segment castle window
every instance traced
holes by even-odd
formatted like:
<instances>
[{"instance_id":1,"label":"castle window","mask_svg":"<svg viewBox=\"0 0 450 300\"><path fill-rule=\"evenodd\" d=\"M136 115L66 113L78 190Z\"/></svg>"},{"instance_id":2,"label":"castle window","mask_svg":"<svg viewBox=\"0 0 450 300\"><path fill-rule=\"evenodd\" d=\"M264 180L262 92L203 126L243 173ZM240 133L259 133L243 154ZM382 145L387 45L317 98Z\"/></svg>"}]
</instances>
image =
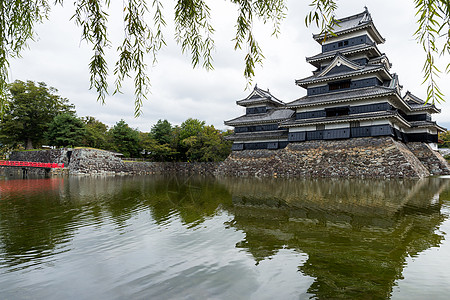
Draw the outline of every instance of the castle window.
<instances>
[{"instance_id":1,"label":"castle window","mask_svg":"<svg viewBox=\"0 0 450 300\"><path fill-rule=\"evenodd\" d=\"M349 80L347 81L343 81L339 82L329 83L329 90L338 90L348 88L350 88L351 81Z\"/></svg>"},{"instance_id":2,"label":"castle window","mask_svg":"<svg viewBox=\"0 0 450 300\"><path fill-rule=\"evenodd\" d=\"M325 125L323 124L318 124L320 125L316 125L316 130L324 130L325 129Z\"/></svg>"},{"instance_id":3,"label":"castle window","mask_svg":"<svg viewBox=\"0 0 450 300\"><path fill-rule=\"evenodd\" d=\"M338 47L342 47L343 46L343 42L339 42L338 45Z\"/></svg>"},{"instance_id":4,"label":"castle window","mask_svg":"<svg viewBox=\"0 0 450 300\"><path fill-rule=\"evenodd\" d=\"M331 117L347 115L349 114L349 106L344 106L342 107L327 108L325 109L326 113L326 117Z\"/></svg>"},{"instance_id":5,"label":"castle window","mask_svg":"<svg viewBox=\"0 0 450 300\"><path fill-rule=\"evenodd\" d=\"M360 127L360 122L358 121L351 121L350 123L350 127L353 128Z\"/></svg>"}]
</instances>

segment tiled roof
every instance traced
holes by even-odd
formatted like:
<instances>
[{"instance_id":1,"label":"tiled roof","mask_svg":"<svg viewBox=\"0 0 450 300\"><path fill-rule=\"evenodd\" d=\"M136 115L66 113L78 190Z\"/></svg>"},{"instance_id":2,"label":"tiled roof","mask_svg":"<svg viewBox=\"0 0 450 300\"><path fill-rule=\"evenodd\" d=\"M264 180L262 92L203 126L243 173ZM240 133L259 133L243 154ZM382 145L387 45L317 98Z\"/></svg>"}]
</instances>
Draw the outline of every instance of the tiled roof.
<instances>
[{"instance_id":1,"label":"tiled roof","mask_svg":"<svg viewBox=\"0 0 450 300\"><path fill-rule=\"evenodd\" d=\"M275 131L263 131L247 133L235 133L226 137L226 140L238 141L251 140L272 139L270 138L287 138L288 132L287 130L277 130Z\"/></svg>"},{"instance_id":2,"label":"tiled roof","mask_svg":"<svg viewBox=\"0 0 450 300\"><path fill-rule=\"evenodd\" d=\"M385 69L384 65L365 65L364 67L358 70L350 71L346 71L339 73L335 73L319 77L314 75L303 79L296 80L296 84L300 86L305 86L309 84L328 81L337 79L341 79L355 76L368 73L372 73L378 71L384 71L389 74Z\"/></svg>"},{"instance_id":3,"label":"tiled roof","mask_svg":"<svg viewBox=\"0 0 450 300\"><path fill-rule=\"evenodd\" d=\"M268 123L272 122L273 123L285 120L289 118L294 114L293 110L283 108L281 109L271 109L268 113L260 114L254 114L241 116L237 118L228 121L224 121L225 125L233 126L244 125L242 124Z\"/></svg>"},{"instance_id":4,"label":"tiled roof","mask_svg":"<svg viewBox=\"0 0 450 300\"><path fill-rule=\"evenodd\" d=\"M426 104L419 104L411 103L407 102L411 109L412 110L417 111L428 110L432 110L437 113L441 111L441 110L437 108L433 105L428 103Z\"/></svg>"},{"instance_id":5,"label":"tiled roof","mask_svg":"<svg viewBox=\"0 0 450 300\"><path fill-rule=\"evenodd\" d=\"M311 106L319 104L325 104L339 102L345 102L358 99L365 98L369 98L395 94L396 90L392 88L381 86L371 86L369 87L350 90L346 90L337 92L323 94L311 96L305 96L287 104L287 108L294 108L298 107Z\"/></svg>"},{"instance_id":6,"label":"tiled roof","mask_svg":"<svg viewBox=\"0 0 450 300\"><path fill-rule=\"evenodd\" d=\"M358 14L336 20L338 25L334 25L331 31L336 35L340 35L358 30L360 29L367 28L371 31L372 35L376 38L378 43L383 43L384 39L375 27L372 19L370 14L366 8L363 12ZM323 40L325 34L320 34L312 35L314 39L319 42Z\"/></svg>"},{"instance_id":7,"label":"tiled roof","mask_svg":"<svg viewBox=\"0 0 450 300\"><path fill-rule=\"evenodd\" d=\"M282 123L281 122L281 126L288 127L304 126L311 125L333 123L339 123L352 121L357 120L375 119L390 118L395 117L407 124L407 121L402 118L396 111L382 111L380 112L375 112L356 114L340 116L308 119L294 120L289 120Z\"/></svg>"},{"instance_id":8,"label":"tiled roof","mask_svg":"<svg viewBox=\"0 0 450 300\"><path fill-rule=\"evenodd\" d=\"M236 102L237 104L242 106L246 106L254 104L271 103L277 106L280 106L285 104L280 100L275 97L268 91L263 90L259 88L258 88L256 84L255 87L251 94L246 98L238 101Z\"/></svg>"},{"instance_id":9,"label":"tiled roof","mask_svg":"<svg viewBox=\"0 0 450 300\"><path fill-rule=\"evenodd\" d=\"M434 104L427 103L423 100L411 93L412 92L407 91L403 99L408 105L412 111L413 110L418 111L431 110L437 113L438 113L442 110L436 108Z\"/></svg>"},{"instance_id":10,"label":"tiled roof","mask_svg":"<svg viewBox=\"0 0 450 300\"><path fill-rule=\"evenodd\" d=\"M421 128L434 127L441 131L446 131L446 128L440 126L434 121L411 121L410 123L412 127Z\"/></svg>"},{"instance_id":11,"label":"tiled roof","mask_svg":"<svg viewBox=\"0 0 450 300\"><path fill-rule=\"evenodd\" d=\"M344 55L348 55L354 53L362 52L367 51L371 51L375 52L375 55L381 55L381 53L375 45L365 44L359 44L341 49L334 50L326 52L320 53L311 57L306 57L306 61L314 65L315 62L319 62L326 59L330 59L334 57L338 51Z\"/></svg>"},{"instance_id":12,"label":"tiled roof","mask_svg":"<svg viewBox=\"0 0 450 300\"><path fill-rule=\"evenodd\" d=\"M424 101L410 92L411 91L407 91L403 99L408 100L408 102L419 104L425 104L425 101Z\"/></svg>"}]
</instances>

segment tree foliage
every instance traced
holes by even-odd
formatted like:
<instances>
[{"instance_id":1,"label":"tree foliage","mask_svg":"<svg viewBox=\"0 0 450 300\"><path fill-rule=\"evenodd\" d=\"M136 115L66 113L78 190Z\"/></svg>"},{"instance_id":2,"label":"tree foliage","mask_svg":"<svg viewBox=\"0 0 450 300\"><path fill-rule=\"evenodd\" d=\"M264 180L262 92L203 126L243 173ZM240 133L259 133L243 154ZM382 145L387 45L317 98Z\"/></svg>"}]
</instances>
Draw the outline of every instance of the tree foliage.
<instances>
[{"instance_id":1,"label":"tree foliage","mask_svg":"<svg viewBox=\"0 0 450 300\"><path fill-rule=\"evenodd\" d=\"M169 121L165 120L158 120L156 124L152 126L150 133L150 134L154 140L155 139L159 144L168 144L171 142L172 138L172 126Z\"/></svg>"},{"instance_id":2,"label":"tree foliage","mask_svg":"<svg viewBox=\"0 0 450 300\"><path fill-rule=\"evenodd\" d=\"M450 131L446 131L446 132L441 133L440 132L439 137L443 142L442 144L439 144L439 147L446 148L450 148Z\"/></svg>"},{"instance_id":3,"label":"tree foliage","mask_svg":"<svg viewBox=\"0 0 450 300\"><path fill-rule=\"evenodd\" d=\"M200 120L191 118L186 120L179 126L173 126L168 120L158 120L149 133L141 132L135 129L130 128L124 120L120 120L110 130L106 124L90 116L77 119L73 106L69 104L67 100L55 94L56 89L49 87L44 83L40 83L16 81L9 86L8 103L6 113L0 127L0 140L3 144L0 150L20 149L22 145L26 144L28 149L32 149L33 144L40 145L45 142L52 146L62 147L71 146L84 146L120 152L126 157L142 157L156 161L219 161L225 159L231 151L231 142L224 140L224 136L230 133L220 131Z\"/></svg>"},{"instance_id":4,"label":"tree foliage","mask_svg":"<svg viewBox=\"0 0 450 300\"><path fill-rule=\"evenodd\" d=\"M30 81L24 82L18 80L8 86L7 103L1 123L0 136L1 141L6 144L15 144L22 143L28 149L32 149L34 145L43 143L44 138L44 134L53 118L62 113L72 113L74 107L68 103L68 100L56 94L57 90L41 82L37 83Z\"/></svg>"},{"instance_id":5,"label":"tree foliage","mask_svg":"<svg viewBox=\"0 0 450 300\"><path fill-rule=\"evenodd\" d=\"M450 2L441 0L414 0L416 7L416 15L418 18L418 28L415 33L416 40L422 45L426 54L426 59L423 66L424 78L424 83L428 82L427 95L426 99L439 102L444 101L442 92L436 83L436 79L441 72L435 64L435 57L441 55L446 55L450 54ZM446 71L450 72L450 62L447 66ZM438 42L444 43L440 46Z\"/></svg>"},{"instance_id":6,"label":"tree foliage","mask_svg":"<svg viewBox=\"0 0 450 300\"><path fill-rule=\"evenodd\" d=\"M111 128L110 133L112 138L114 150L115 150L121 153L126 157L139 157L141 148L140 147L139 133L137 130L130 128L128 124L124 120L120 120Z\"/></svg>"},{"instance_id":7,"label":"tree foliage","mask_svg":"<svg viewBox=\"0 0 450 300\"><path fill-rule=\"evenodd\" d=\"M143 148L150 152L149 156L153 159L159 161L220 161L225 159L231 152L231 142L224 139L225 136L231 133L231 131L223 132L205 124L205 122L197 119L189 118L183 122L180 126L173 126L166 120L159 120L152 128L150 133L146 138L144 135L145 144L142 144Z\"/></svg>"},{"instance_id":8,"label":"tree foliage","mask_svg":"<svg viewBox=\"0 0 450 300\"><path fill-rule=\"evenodd\" d=\"M185 145L187 145L188 149L186 153L187 159L190 161L221 161L225 159L230 153L231 147L231 142L227 142L223 140L224 135L218 130L213 127L215 126L204 126L201 131L197 132L197 134L191 136L183 140Z\"/></svg>"},{"instance_id":9,"label":"tree foliage","mask_svg":"<svg viewBox=\"0 0 450 300\"><path fill-rule=\"evenodd\" d=\"M78 118L74 114L65 113L55 116L53 120L49 125L48 129L45 135L47 140L50 145L55 146L81 146L83 140L86 134L85 124Z\"/></svg>"},{"instance_id":10,"label":"tree foliage","mask_svg":"<svg viewBox=\"0 0 450 300\"><path fill-rule=\"evenodd\" d=\"M163 30L166 25L162 0L124 0L123 5L123 21L124 37L122 43L117 47L118 55L113 72L116 78L114 92L120 92L124 78L133 76L135 88L135 116L140 115L142 103L149 91L150 79L147 74L148 62L144 59L148 53L153 57L152 63L156 63L158 51L166 44ZM67 4L65 0L38 0L34 1L18 0L2 0L0 6L0 91L5 91L7 86L2 86L8 79L8 63L11 58L17 57L26 45L28 40L33 39L35 25L47 19L52 5ZM93 54L89 64L91 88L97 91L99 101L104 102L108 89L109 68L105 59L105 49L112 46L108 36L108 23L110 0L79 0L74 2L74 11L73 18L82 31L82 38L92 45ZM210 15L210 9L206 0L175 0L175 39L184 53L190 53L193 67L200 65L209 70L213 68L212 61L212 53L214 49L213 28ZM285 0L230 0L237 6L239 13L236 22L235 49L245 49L246 53L245 59L244 76L250 81L254 73L255 64L262 62L263 56L253 33L254 19L273 23L275 35L279 32L281 20L284 18L286 9ZM148 16L152 18L152 22L147 23Z\"/></svg>"},{"instance_id":11,"label":"tree foliage","mask_svg":"<svg viewBox=\"0 0 450 300\"><path fill-rule=\"evenodd\" d=\"M108 126L100 121L91 116L88 116L81 119L85 125L86 132L84 137L83 144L85 146L102 149L107 149L111 148L111 144L109 139L108 130Z\"/></svg>"}]
</instances>

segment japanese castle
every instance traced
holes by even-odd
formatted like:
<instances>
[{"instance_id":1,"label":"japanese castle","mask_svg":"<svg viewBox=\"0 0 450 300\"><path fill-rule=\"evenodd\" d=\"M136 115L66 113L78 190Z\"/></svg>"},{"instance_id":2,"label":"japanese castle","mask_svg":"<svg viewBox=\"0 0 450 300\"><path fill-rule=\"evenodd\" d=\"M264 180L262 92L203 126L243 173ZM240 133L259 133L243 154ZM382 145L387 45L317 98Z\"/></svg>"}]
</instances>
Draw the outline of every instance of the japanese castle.
<instances>
[{"instance_id":1,"label":"japanese castle","mask_svg":"<svg viewBox=\"0 0 450 300\"><path fill-rule=\"evenodd\" d=\"M233 151L259 149L283 149L290 143L317 140L331 140L367 137L376 137L389 136L404 143L413 142L424 142L437 150L438 133L446 130L432 121L431 114L441 112L433 104L427 103L409 92L402 95L402 88L396 74L390 72L391 64L385 54L376 47L385 41L375 26L367 8L361 13L337 20L338 25L333 28L334 35L330 35L325 39L324 33L312 36L322 47L322 52L305 60L316 68L312 76L294 81L297 85L305 89L307 95L287 104L278 99L268 91L255 87L247 98L237 101L237 104L246 108L245 115L226 121L225 125L234 127L234 134L228 137L233 141Z\"/></svg>"}]
</instances>

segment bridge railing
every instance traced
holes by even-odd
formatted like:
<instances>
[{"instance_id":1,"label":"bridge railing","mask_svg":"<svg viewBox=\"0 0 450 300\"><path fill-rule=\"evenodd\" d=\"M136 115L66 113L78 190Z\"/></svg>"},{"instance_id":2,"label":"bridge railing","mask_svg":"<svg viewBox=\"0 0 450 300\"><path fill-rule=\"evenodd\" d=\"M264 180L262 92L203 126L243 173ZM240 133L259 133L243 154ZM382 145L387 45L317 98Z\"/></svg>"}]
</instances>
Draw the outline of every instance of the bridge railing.
<instances>
[{"instance_id":1,"label":"bridge railing","mask_svg":"<svg viewBox=\"0 0 450 300\"><path fill-rule=\"evenodd\" d=\"M45 163L37 162L17 161L4 161L0 160L0 166L4 166L21 167L27 167L46 168L64 168L64 163Z\"/></svg>"}]
</instances>

